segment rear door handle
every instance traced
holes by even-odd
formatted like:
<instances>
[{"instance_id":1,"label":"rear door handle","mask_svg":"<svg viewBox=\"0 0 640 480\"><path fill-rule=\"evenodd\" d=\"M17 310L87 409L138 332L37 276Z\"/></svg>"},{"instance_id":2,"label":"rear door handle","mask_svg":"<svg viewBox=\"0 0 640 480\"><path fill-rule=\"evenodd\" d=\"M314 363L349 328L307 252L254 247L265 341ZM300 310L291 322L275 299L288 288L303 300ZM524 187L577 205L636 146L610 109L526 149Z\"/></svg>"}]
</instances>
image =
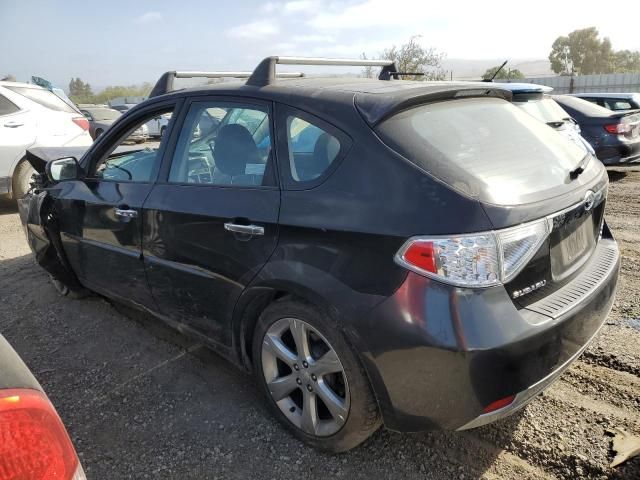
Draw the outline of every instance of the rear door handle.
<instances>
[{"instance_id":1,"label":"rear door handle","mask_svg":"<svg viewBox=\"0 0 640 480\"><path fill-rule=\"evenodd\" d=\"M233 232L246 234L253 235L260 235L258 236L264 235L264 228L260 226L254 225L244 225L236 224L229 222L224 224L225 230Z\"/></svg>"},{"instance_id":2,"label":"rear door handle","mask_svg":"<svg viewBox=\"0 0 640 480\"><path fill-rule=\"evenodd\" d=\"M121 209L116 207L114 210L116 216L129 219L136 218L138 217L138 213L136 210L126 209Z\"/></svg>"},{"instance_id":3,"label":"rear door handle","mask_svg":"<svg viewBox=\"0 0 640 480\"><path fill-rule=\"evenodd\" d=\"M11 128L15 128L25 125L22 123L17 122L13 121L11 121L4 124L4 127Z\"/></svg>"}]
</instances>

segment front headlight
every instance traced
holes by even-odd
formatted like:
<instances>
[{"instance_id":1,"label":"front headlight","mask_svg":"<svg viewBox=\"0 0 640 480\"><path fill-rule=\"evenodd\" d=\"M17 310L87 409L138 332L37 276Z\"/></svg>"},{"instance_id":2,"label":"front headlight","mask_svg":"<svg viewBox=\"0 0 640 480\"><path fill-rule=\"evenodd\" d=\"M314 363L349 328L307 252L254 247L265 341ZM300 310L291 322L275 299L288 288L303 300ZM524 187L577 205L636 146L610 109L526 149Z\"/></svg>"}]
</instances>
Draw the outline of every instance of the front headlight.
<instances>
[{"instance_id":1,"label":"front headlight","mask_svg":"<svg viewBox=\"0 0 640 480\"><path fill-rule=\"evenodd\" d=\"M537 221L506 229L494 231L459 235L430 237L426 236L413 237L404 244L395 256L395 262L415 272L456 286L473 287L486 287L508 282L515 277L535 254L550 233L547 219Z\"/></svg>"}]
</instances>

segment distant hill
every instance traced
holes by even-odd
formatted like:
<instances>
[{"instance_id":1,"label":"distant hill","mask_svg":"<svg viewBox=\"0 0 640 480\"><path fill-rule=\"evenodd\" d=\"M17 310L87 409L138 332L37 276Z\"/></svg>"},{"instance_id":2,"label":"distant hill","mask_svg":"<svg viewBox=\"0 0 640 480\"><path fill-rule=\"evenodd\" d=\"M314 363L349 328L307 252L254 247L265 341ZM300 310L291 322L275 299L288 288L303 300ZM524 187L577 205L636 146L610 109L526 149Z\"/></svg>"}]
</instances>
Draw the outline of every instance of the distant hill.
<instances>
[{"instance_id":1,"label":"distant hill","mask_svg":"<svg viewBox=\"0 0 640 480\"><path fill-rule=\"evenodd\" d=\"M469 80L480 79L487 69L502 64L505 59L489 59L485 60L455 59L452 58L443 60L442 65L445 70L453 73L453 79ZM541 59L511 59L507 65L510 68L520 70L524 75L530 77L555 75L550 67L550 61Z\"/></svg>"}]
</instances>

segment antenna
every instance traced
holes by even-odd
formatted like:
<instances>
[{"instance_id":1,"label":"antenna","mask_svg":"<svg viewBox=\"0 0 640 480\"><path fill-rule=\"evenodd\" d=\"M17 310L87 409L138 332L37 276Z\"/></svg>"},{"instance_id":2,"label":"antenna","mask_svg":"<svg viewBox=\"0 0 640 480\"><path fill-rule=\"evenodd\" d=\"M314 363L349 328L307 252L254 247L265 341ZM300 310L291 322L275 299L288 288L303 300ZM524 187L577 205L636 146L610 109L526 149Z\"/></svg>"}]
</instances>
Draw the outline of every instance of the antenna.
<instances>
[{"instance_id":1,"label":"antenna","mask_svg":"<svg viewBox=\"0 0 640 480\"><path fill-rule=\"evenodd\" d=\"M506 59L494 73L492 77L489 79L484 79L481 81L486 82L493 82L493 81L498 74L508 62Z\"/></svg>"}]
</instances>

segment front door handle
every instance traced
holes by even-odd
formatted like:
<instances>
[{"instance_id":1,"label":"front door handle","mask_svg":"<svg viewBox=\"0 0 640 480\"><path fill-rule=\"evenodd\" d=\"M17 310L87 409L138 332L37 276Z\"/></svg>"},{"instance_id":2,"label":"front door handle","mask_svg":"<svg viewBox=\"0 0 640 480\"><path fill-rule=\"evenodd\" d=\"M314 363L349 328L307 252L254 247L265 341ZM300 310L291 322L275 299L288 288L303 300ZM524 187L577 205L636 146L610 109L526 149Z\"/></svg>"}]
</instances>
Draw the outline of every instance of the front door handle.
<instances>
[{"instance_id":1,"label":"front door handle","mask_svg":"<svg viewBox=\"0 0 640 480\"><path fill-rule=\"evenodd\" d=\"M254 225L244 225L236 224L229 222L224 224L225 230L233 232L251 235L260 235L258 236L264 235L264 228L260 226Z\"/></svg>"},{"instance_id":2,"label":"front door handle","mask_svg":"<svg viewBox=\"0 0 640 480\"><path fill-rule=\"evenodd\" d=\"M129 219L136 218L138 217L138 213L136 210L128 209L121 209L116 207L114 210L116 216Z\"/></svg>"},{"instance_id":3,"label":"front door handle","mask_svg":"<svg viewBox=\"0 0 640 480\"><path fill-rule=\"evenodd\" d=\"M11 121L4 124L4 127L11 128L16 128L24 125L25 124L21 123L15 121Z\"/></svg>"}]
</instances>

